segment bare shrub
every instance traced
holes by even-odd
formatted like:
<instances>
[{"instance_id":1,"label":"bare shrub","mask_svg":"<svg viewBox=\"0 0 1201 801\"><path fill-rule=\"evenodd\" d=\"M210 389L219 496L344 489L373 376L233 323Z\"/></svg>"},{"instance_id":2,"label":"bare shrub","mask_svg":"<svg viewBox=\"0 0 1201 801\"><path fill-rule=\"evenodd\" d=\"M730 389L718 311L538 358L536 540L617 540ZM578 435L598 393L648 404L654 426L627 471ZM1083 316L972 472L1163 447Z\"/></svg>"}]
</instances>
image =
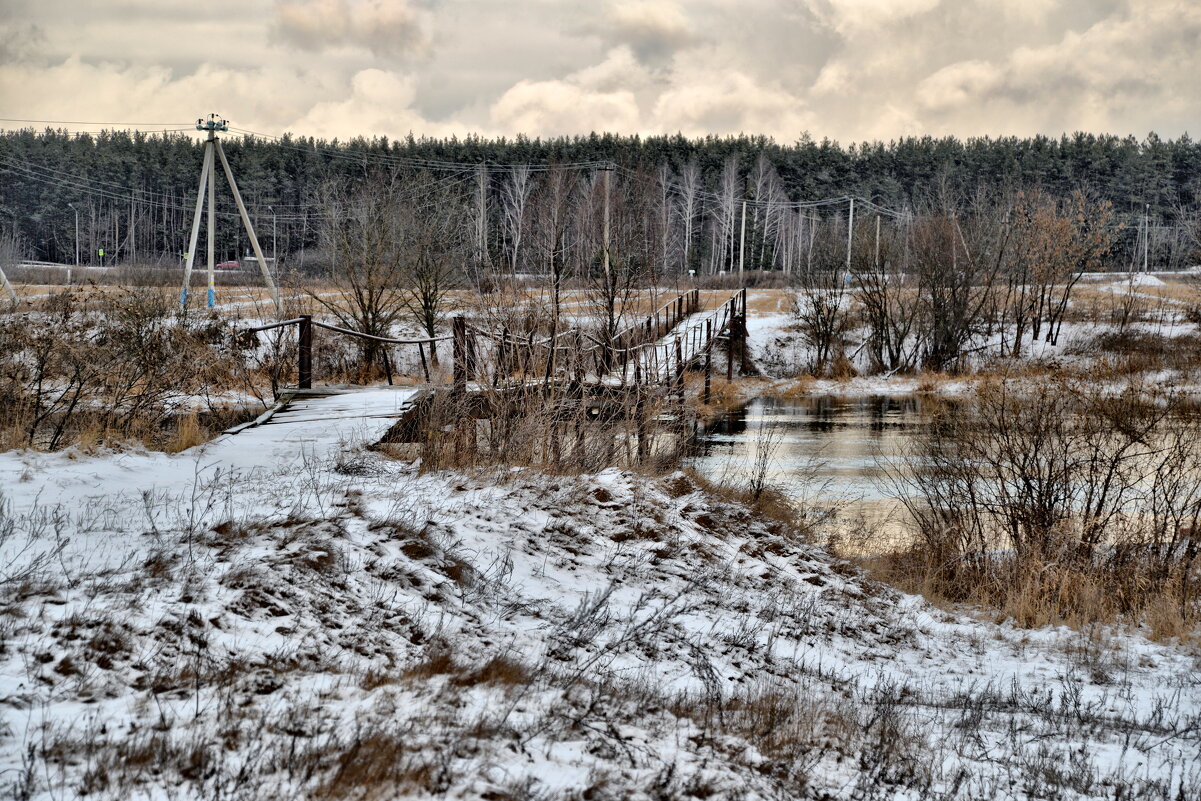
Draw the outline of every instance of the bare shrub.
<instances>
[{"instance_id":1,"label":"bare shrub","mask_svg":"<svg viewBox=\"0 0 1201 801\"><path fill-rule=\"evenodd\" d=\"M169 425L178 402L208 397L236 384L235 356L227 328L213 317L187 318L175 314L177 299L173 292L128 289L82 304L71 290L55 296L42 317L8 316L0 324L0 427L8 444L53 450L84 438L96 441L137 438L154 445L179 445L179 427ZM182 439L199 440L199 426Z\"/></svg>"},{"instance_id":2,"label":"bare shrub","mask_svg":"<svg viewBox=\"0 0 1201 801\"><path fill-rule=\"evenodd\" d=\"M1117 397L1099 397L1081 385L1063 381L1027 393L1001 382L984 385L974 402L946 406L932 426L929 439L912 454L913 471L895 478L904 490L900 496L916 522L917 544L886 560L885 572L908 587L949 599L982 602L1025 625L1124 618L1138 620L1148 613L1165 622L1164 609L1178 610L1179 619L1192 626L1201 618L1198 597L1201 508L1201 453L1197 446L1201 422L1194 411L1174 401L1131 389Z\"/></svg>"}]
</instances>

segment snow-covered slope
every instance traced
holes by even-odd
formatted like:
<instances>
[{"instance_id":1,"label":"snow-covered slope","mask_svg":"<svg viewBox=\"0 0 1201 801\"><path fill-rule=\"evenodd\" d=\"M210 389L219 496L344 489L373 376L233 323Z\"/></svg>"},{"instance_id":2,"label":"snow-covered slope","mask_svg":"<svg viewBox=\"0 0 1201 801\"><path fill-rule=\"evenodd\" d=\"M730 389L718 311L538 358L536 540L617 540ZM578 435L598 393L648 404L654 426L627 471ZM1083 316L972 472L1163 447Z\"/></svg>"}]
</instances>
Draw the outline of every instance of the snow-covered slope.
<instances>
[{"instance_id":1,"label":"snow-covered slope","mask_svg":"<svg viewBox=\"0 0 1201 801\"><path fill-rule=\"evenodd\" d=\"M10 506L0 525L0 785L18 797L184 798L411 797L488 798L1007 798L1194 797L1201 784L1201 686L1196 658L1186 650L1115 632L1025 631L950 614L865 579L791 530L680 474L659 478L616 470L578 478L518 470L475 475L418 473L414 466L361 449L347 431L325 437L283 464L214 444L187 455L0 455L0 476Z\"/></svg>"}]
</instances>

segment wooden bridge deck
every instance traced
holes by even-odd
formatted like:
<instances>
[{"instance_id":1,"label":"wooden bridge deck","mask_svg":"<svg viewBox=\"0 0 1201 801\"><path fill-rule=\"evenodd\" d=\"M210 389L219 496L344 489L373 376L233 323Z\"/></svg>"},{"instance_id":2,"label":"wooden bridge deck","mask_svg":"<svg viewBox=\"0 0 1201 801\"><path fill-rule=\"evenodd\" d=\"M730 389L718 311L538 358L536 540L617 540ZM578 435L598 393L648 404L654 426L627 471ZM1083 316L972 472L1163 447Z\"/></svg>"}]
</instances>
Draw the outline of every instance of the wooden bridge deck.
<instances>
[{"instance_id":1,"label":"wooden bridge deck","mask_svg":"<svg viewBox=\"0 0 1201 801\"><path fill-rule=\"evenodd\" d=\"M238 447L272 451L282 447L291 451L304 446L318 447L335 446L341 441L377 442L401 419L412 411L429 389L418 386L399 387L339 387L285 397L275 408L250 425L240 426L225 433L219 440L237 435Z\"/></svg>"}]
</instances>

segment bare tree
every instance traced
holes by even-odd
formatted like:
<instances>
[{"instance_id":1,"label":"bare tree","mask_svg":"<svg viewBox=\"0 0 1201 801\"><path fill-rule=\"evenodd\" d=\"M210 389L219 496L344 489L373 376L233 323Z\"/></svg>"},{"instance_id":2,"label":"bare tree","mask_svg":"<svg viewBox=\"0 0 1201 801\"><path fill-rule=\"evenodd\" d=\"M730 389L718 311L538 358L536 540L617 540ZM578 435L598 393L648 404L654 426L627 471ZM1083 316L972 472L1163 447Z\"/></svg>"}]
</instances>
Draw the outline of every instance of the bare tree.
<instances>
[{"instance_id":1,"label":"bare tree","mask_svg":"<svg viewBox=\"0 0 1201 801\"><path fill-rule=\"evenodd\" d=\"M700 210L700 192L702 188L701 171L696 161L693 157L683 167L680 175L678 213L683 222L682 262L680 267L685 273L693 268L693 246L695 222Z\"/></svg>"},{"instance_id":2,"label":"bare tree","mask_svg":"<svg viewBox=\"0 0 1201 801\"><path fill-rule=\"evenodd\" d=\"M916 219L911 229L912 264L918 290L917 301L921 307L919 332L922 343L924 367L934 370L959 369L970 344L984 329L983 311L993 302L994 280L1004 262L1010 237L1010 227L1001 224L997 208L982 202L969 214L962 214L948 197L944 196L937 211Z\"/></svg>"},{"instance_id":3,"label":"bare tree","mask_svg":"<svg viewBox=\"0 0 1201 801\"><path fill-rule=\"evenodd\" d=\"M533 185L528 165L520 165L511 169L508 180L503 186L502 191L503 213L509 252L509 264L511 272L518 273L520 264L522 240L526 222L527 208Z\"/></svg>"},{"instance_id":4,"label":"bare tree","mask_svg":"<svg viewBox=\"0 0 1201 801\"><path fill-rule=\"evenodd\" d=\"M717 247L711 255L711 272L715 273L730 269L734 262L737 244L736 227L738 216L738 202L741 195L741 179L739 175L737 155L731 155L726 159L723 168L717 202L713 210L713 222Z\"/></svg>"},{"instance_id":5,"label":"bare tree","mask_svg":"<svg viewBox=\"0 0 1201 801\"><path fill-rule=\"evenodd\" d=\"M903 229L892 224L882 227L883 233L878 243L873 242L869 251L861 236L853 252L852 271L855 281L854 296L859 305L868 332L865 346L874 370L892 372L913 367L912 336L917 321L918 307L916 294L908 275L908 248Z\"/></svg>"},{"instance_id":6,"label":"bare tree","mask_svg":"<svg viewBox=\"0 0 1201 801\"><path fill-rule=\"evenodd\" d=\"M431 339L436 337L443 318L448 293L460 285L462 270L472 246L467 234L470 216L461 199L448 190L440 188L422 196L421 206L408 206L401 212L407 216L406 269L402 274L403 304L420 329ZM431 363L438 365L437 342L430 342Z\"/></svg>"},{"instance_id":7,"label":"bare tree","mask_svg":"<svg viewBox=\"0 0 1201 801\"><path fill-rule=\"evenodd\" d=\"M579 235L572 228L573 218L572 205L576 200L580 182L576 173L560 168L552 167L547 173L540 192L535 196L533 210L532 239L540 259L551 279L552 303L552 334L557 333L560 319L562 286L571 266L567 254Z\"/></svg>"},{"instance_id":8,"label":"bare tree","mask_svg":"<svg viewBox=\"0 0 1201 801\"><path fill-rule=\"evenodd\" d=\"M309 290L310 297L348 328L371 336L386 337L406 311L407 252L410 216L407 212L406 182L400 173L376 172L356 186L343 181L327 183L322 189L321 202L324 215L321 237L331 259L329 279L337 291L333 296ZM360 340L363 364L373 364L379 353L379 345L371 340Z\"/></svg>"}]
</instances>

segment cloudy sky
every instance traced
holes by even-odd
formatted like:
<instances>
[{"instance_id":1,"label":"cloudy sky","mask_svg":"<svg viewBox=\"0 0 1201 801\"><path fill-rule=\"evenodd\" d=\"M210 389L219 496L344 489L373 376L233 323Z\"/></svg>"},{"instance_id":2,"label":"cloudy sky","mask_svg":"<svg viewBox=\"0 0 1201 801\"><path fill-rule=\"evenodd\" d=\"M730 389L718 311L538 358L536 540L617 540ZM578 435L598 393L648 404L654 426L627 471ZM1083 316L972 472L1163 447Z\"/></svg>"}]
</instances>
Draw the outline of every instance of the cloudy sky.
<instances>
[{"instance_id":1,"label":"cloudy sky","mask_svg":"<svg viewBox=\"0 0 1201 801\"><path fill-rule=\"evenodd\" d=\"M185 122L215 110L246 130L326 136L427 134L546 135L606 130L628 133L763 133L789 143L805 133L848 141L916 134L1056 134L1078 130L1172 136L1201 133L1201 2L1194 0L553 0L26 0L0 0L0 115L12 118L83 121Z\"/></svg>"}]
</instances>

